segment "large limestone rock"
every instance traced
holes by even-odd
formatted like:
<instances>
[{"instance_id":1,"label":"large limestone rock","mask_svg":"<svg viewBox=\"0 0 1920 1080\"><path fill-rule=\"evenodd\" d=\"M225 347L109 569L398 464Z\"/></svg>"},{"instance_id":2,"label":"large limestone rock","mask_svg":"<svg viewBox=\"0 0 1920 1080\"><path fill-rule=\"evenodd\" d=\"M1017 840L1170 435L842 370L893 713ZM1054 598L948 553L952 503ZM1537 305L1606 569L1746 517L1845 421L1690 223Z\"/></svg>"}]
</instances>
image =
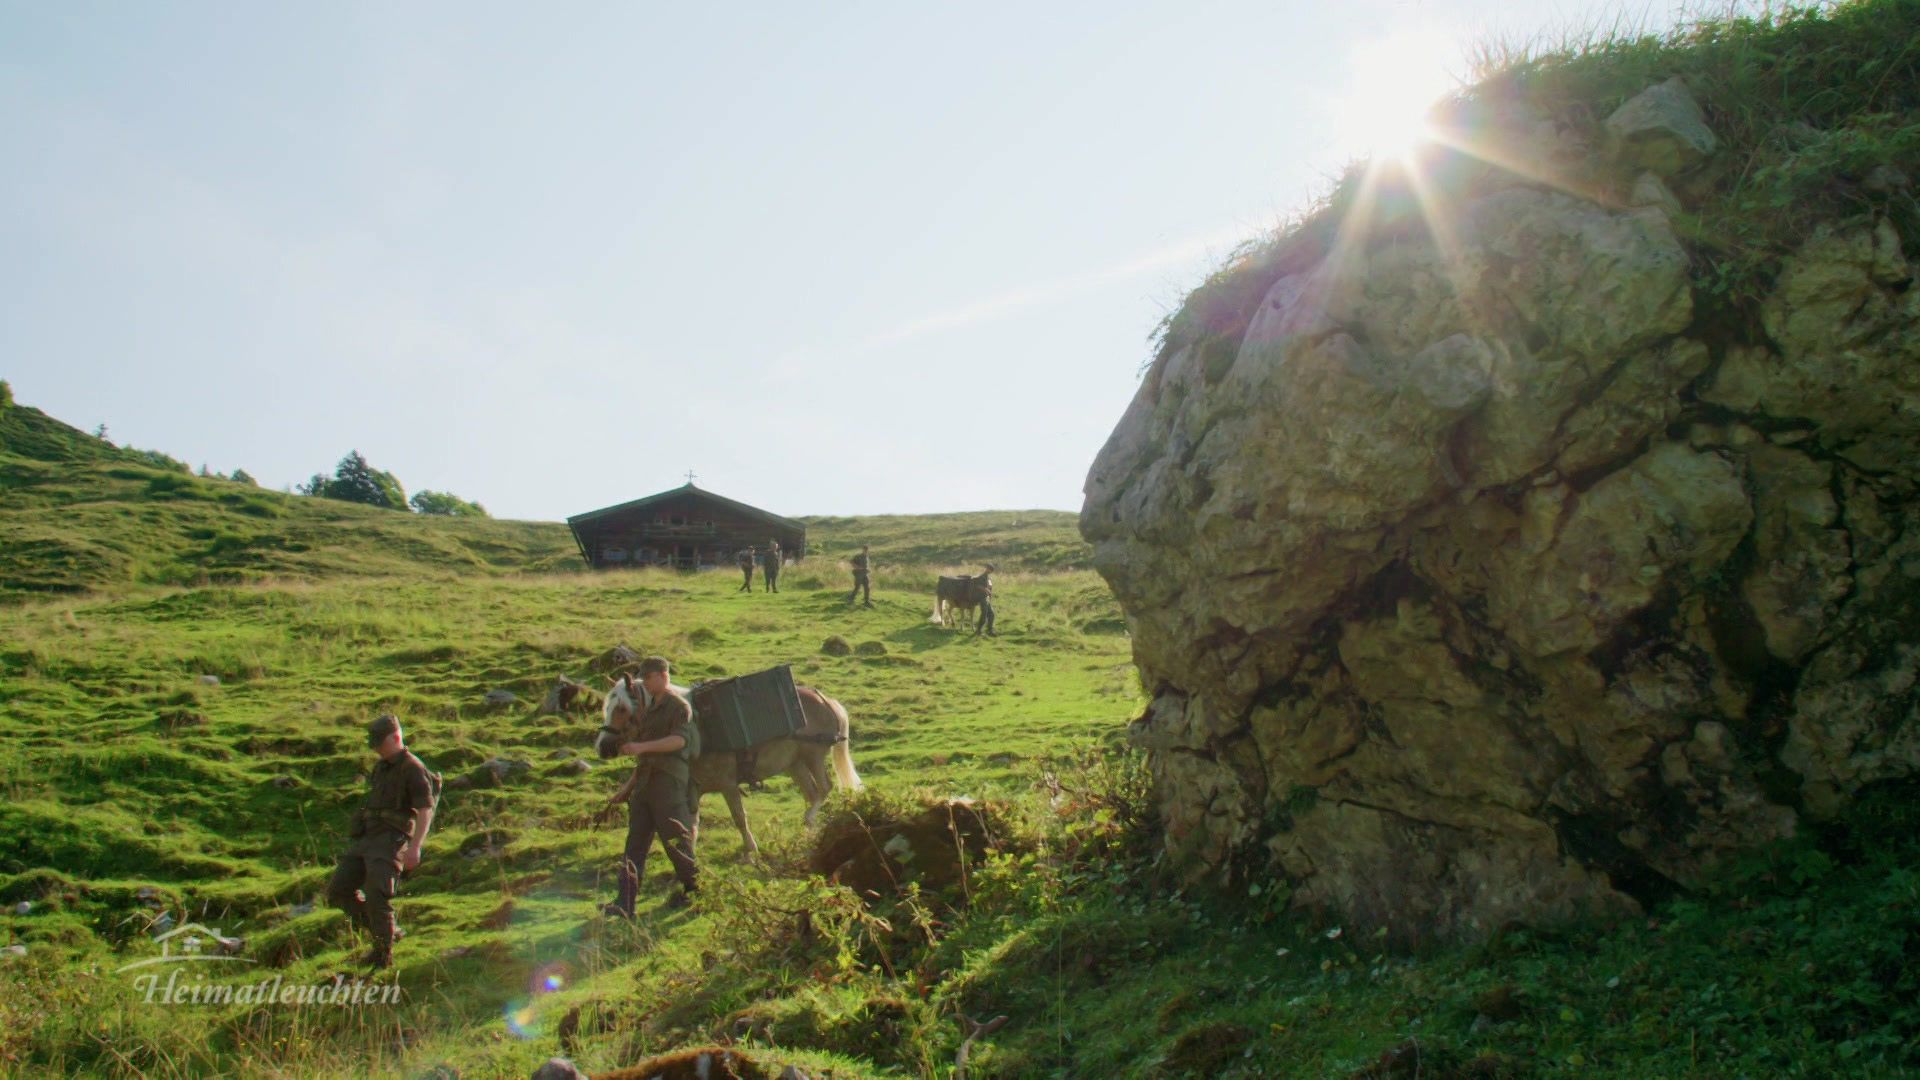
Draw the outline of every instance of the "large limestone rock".
<instances>
[{"instance_id":1,"label":"large limestone rock","mask_svg":"<svg viewBox=\"0 0 1920 1080\"><path fill-rule=\"evenodd\" d=\"M1698 882L1720 858L1840 811L1864 784L1914 776L1920 752L1920 529L1912 497L1920 463L1920 294L1899 235L1885 220L1824 226L1788 259L1754 326L1696 319L1686 255L1669 220L1673 199L1625 196L1713 151L1685 88L1667 84L1607 122L1621 196L1598 202L1491 170L1440 210L1443 228L1367 232L1364 222L1278 252L1240 280L1207 291L1182 318L1088 475L1081 527L1126 612L1151 704L1130 735L1153 755L1172 858L1197 876L1286 882L1295 904L1390 928L1395 937L1474 936L1508 923L1623 911ZM1522 131L1545 154L1567 151L1535 122Z\"/></svg>"}]
</instances>

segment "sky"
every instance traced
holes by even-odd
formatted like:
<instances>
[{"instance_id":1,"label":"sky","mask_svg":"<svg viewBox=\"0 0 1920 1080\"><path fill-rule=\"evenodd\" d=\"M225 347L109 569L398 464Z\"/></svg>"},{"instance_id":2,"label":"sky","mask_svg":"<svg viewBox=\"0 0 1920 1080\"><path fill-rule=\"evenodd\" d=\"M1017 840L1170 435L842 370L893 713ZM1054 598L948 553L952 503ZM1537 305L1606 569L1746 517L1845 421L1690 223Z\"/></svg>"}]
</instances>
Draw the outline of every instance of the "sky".
<instances>
[{"instance_id":1,"label":"sky","mask_svg":"<svg viewBox=\"0 0 1920 1080\"><path fill-rule=\"evenodd\" d=\"M108 438L284 489L358 451L406 485L479 500L495 516L555 521L686 482L789 516L1079 507L1085 472L1137 387L1155 328L1232 249L1305 208L1344 167L1463 74L1472 43L1550 41L1597 26L1669 27L1684 18L1679 0L1422 0L905 4L91 3L0 0L0 372L20 402Z\"/></svg>"}]
</instances>

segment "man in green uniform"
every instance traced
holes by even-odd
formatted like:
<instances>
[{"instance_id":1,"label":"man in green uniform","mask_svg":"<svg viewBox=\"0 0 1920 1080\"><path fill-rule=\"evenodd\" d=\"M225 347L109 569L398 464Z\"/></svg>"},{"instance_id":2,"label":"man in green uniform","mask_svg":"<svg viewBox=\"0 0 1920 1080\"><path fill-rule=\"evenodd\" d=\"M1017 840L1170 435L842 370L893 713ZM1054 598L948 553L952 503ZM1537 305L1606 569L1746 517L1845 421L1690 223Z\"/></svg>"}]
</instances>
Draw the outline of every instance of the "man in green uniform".
<instances>
[{"instance_id":1,"label":"man in green uniform","mask_svg":"<svg viewBox=\"0 0 1920 1080\"><path fill-rule=\"evenodd\" d=\"M777 581L782 565L782 553L777 540L770 540L764 556L763 568L765 591L778 593Z\"/></svg>"},{"instance_id":2,"label":"man in green uniform","mask_svg":"<svg viewBox=\"0 0 1920 1080\"><path fill-rule=\"evenodd\" d=\"M754 573L755 555L755 549L750 546L740 551L737 557L737 564L743 571L744 578L742 587L738 591L751 591Z\"/></svg>"},{"instance_id":3,"label":"man in green uniform","mask_svg":"<svg viewBox=\"0 0 1920 1080\"><path fill-rule=\"evenodd\" d=\"M348 832L354 842L340 855L327 891L327 900L369 931L374 943L367 960L375 969L390 967L396 927L391 902L401 875L420 864L422 844L433 822L434 798L427 768L405 747L401 724L393 714L383 714L368 725L368 744L381 758L370 773L368 799L354 815Z\"/></svg>"},{"instance_id":4,"label":"man in green uniform","mask_svg":"<svg viewBox=\"0 0 1920 1080\"><path fill-rule=\"evenodd\" d=\"M854 583L853 590L848 599L848 605L852 606L856 598L865 593L864 606L872 607L870 588L870 545L863 544L860 553L853 557L851 561Z\"/></svg>"},{"instance_id":5,"label":"man in green uniform","mask_svg":"<svg viewBox=\"0 0 1920 1080\"><path fill-rule=\"evenodd\" d=\"M602 909L609 915L634 918L639 886L654 837L658 834L682 888L667 903L676 908L687 906L697 886L689 780L689 763L698 750L698 734L692 722L691 705L670 687L668 660L650 655L638 667L645 698L636 741L622 745L619 753L636 757L634 771L610 804L628 803L629 831L619 874L617 900Z\"/></svg>"}]
</instances>

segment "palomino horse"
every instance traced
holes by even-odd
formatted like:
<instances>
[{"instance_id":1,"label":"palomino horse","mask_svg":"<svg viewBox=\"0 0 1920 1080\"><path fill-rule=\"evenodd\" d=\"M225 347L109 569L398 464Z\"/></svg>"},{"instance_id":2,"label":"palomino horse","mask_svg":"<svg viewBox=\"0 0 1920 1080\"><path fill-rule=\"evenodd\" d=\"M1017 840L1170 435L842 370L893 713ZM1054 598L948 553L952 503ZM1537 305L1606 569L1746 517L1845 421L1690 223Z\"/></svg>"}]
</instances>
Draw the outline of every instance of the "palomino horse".
<instances>
[{"instance_id":1,"label":"palomino horse","mask_svg":"<svg viewBox=\"0 0 1920 1080\"><path fill-rule=\"evenodd\" d=\"M804 724L798 733L764 742L753 749L753 771L763 777L785 772L793 778L807 804L803 822L811 827L836 778L842 788L857 791L863 787L849 752L849 717L842 704L811 687L797 686ZM691 796L695 819L702 795L720 791L743 841L745 858L758 856L757 843L750 830L740 789L741 782L756 778L740 776L741 755L731 750L698 754L690 764ZM644 691L627 677L615 678L603 704L603 725L594 744L602 757L616 756L618 746L636 736ZM833 765L831 777L825 765L830 752ZM684 697L691 697L686 688L672 687Z\"/></svg>"}]
</instances>

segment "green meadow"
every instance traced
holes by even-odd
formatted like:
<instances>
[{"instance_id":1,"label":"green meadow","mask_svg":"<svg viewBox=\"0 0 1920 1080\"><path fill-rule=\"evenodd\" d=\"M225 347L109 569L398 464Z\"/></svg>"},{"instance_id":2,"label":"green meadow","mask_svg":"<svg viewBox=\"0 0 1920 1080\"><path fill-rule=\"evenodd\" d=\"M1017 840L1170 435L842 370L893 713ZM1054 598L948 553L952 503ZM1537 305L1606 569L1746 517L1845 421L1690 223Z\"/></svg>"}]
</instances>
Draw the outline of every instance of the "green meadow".
<instances>
[{"instance_id":1,"label":"green meadow","mask_svg":"<svg viewBox=\"0 0 1920 1080\"><path fill-rule=\"evenodd\" d=\"M1485 944L1405 955L1345 934L1336 915L1290 912L1283 882L1222 893L1160 867L1149 772L1121 735L1143 702L1121 618L1064 512L1011 512L812 521L814 556L786 570L781 594L740 593L734 572L582 571L562 525L422 517L298 497L154 467L21 406L0 411L0 750L0 932L10 953L0 957L0 1072L15 1076L519 1077L561 1052L595 1075L677 1048L724 1043L764 1063L839 1077L925 1077L974 1076L1900 1076L1920 1067L1913 953L1920 940L1915 799L1888 791L1833 828L1757 856L1714 888L1618 925L1506 931ZM599 813L621 772L590 753L598 713L544 714L538 706L556 675L604 685L607 653L617 645L673 657L682 683L785 665L848 706L862 794L837 793L813 831L787 778L746 797L763 859L750 865L719 798L702 807L703 896L691 911L671 911L665 857L652 858L636 923L602 917L625 827ZM398 898L397 1002L362 1005L161 1002L127 965L156 956L155 931L192 922L242 940L219 979L300 986L352 975L365 942L319 899L370 762L361 725L395 710L421 756L451 780L422 865ZM999 639L928 625L934 575L987 560L999 565ZM822 852L909 834L920 849L884 872L833 879ZM849 608L844 558L864 542L876 552L875 609ZM958 874L944 873L917 821L958 837ZM999 1029L963 1045L974 1024L1005 1016ZM526 763L496 784L484 762Z\"/></svg>"}]
</instances>

